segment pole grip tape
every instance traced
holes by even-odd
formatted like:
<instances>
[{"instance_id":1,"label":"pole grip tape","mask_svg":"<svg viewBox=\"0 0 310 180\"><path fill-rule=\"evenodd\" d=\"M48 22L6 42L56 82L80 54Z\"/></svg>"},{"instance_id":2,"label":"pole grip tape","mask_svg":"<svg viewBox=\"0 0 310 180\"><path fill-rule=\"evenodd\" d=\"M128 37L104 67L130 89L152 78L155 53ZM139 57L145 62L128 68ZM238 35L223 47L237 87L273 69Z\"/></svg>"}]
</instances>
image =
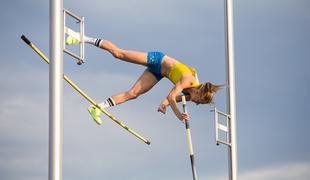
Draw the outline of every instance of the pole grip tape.
<instances>
[{"instance_id":1,"label":"pole grip tape","mask_svg":"<svg viewBox=\"0 0 310 180\"><path fill-rule=\"evenodd\" d=\"M22 41L23 39L25 43L29 45L31 45L31 41L24 35L21 36Z\"/></svg>"},{"instance_id":2,"label":"pole grip tape","mask_svg":"<svg viewBox=\"0 0 310 180\"><path fill-rule=\"evenodd\" d=\"M186 100L185 95L182 95L182 101L183 105L186 105Z\"/></svg>"}]
</instances>

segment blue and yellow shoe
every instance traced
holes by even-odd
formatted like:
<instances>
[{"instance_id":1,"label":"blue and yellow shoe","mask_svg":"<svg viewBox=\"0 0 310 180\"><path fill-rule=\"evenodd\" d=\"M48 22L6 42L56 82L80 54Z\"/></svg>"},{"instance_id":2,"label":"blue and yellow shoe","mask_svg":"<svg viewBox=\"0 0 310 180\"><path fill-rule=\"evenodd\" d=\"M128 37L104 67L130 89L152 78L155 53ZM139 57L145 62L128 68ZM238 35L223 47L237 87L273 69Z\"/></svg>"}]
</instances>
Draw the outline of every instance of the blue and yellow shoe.
<instances>
[{"instance_id":1,"label":"blue and yellow shoe","mask_svg":"<svg viewBox=\"0 0 310 180\"><path fill-rule=\"evenodd\" d=\"M88 106L88 111L92 117L95 122L99 125L103 124L102 123L102 121L100 117L101 112L99 108L98 108L93 105L92 104L89 108Z\"/></svg>"},{"instance_id":2,"label":"blue and yellow shoe","mask_svg":"<svg viewBox=\"0 0 310 180\"><path fill-rule=\"evenodd\" d=\"M78 44L80 43L80 41L76 39L72 36L68 36L66 40L66 43L67 45Z\"/></svg>"}]
</instances>

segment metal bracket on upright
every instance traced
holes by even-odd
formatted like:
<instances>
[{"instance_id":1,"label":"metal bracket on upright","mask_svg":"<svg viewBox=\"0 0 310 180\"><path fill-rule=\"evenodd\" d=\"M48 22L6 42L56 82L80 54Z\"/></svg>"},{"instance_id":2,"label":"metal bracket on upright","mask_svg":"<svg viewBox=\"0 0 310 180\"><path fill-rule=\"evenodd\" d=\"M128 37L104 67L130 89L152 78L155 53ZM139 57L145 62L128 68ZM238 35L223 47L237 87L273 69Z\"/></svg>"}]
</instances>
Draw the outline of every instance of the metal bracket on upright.
<instances>
[{"instance_id":1,"label":"metal bracket on upright","mask_svg":"<svg viewBox=\"0 0 310 180\"><path fill-rule=\"evenodd\" d=\"M83 63L84 63L84 17L82 16L80 17L69 11L65 9L63 10L64 26L64 50L63 50L64 52L78 60L77 64L80 65ZM76 54L66 49L66 34L73 37L79 41L80 41L80 44L79 55ZM66 26L66 15L68 15L75 19L80 25L79 32L76 32Z\"/></svg>"},{"instance_id":2,"label":"metal bracket on upright","mask_svg":"<svg viewBox=\"0 0 310 180\"><path fill-rule=\"evenodd\" d=\"M229 125L230 123L230 115L227 114L219 110L214 106L214 110L210 110L213 112L214 112L215 128L215 136L216 144L219 145L220 143L229 146L231 146L230 137L230 135L231 137L230 132L231 134ZM219 118L221 117L223 117L225 118L225 122L219 122ZM224 134L224 138L223 136L220 136L220 134ZM223 123L225 124L222 124Z\"/></svg>"}]
</instances>

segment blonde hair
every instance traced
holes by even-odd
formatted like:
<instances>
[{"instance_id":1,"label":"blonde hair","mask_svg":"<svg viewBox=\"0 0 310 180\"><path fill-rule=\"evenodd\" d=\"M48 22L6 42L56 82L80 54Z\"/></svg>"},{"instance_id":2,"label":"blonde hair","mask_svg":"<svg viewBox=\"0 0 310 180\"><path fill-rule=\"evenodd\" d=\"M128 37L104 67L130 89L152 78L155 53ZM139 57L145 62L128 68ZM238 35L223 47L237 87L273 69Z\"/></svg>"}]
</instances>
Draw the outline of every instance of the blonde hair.
<instances>
[{"instance_id":1,"label":"blonde hair","mask_svg":"<svg viewBox=\"0 0 310 180\"><path fill-rule=\"evenodd\" d=\"M197 88L197 92L199 95L200 103L203 104L208 104L213 103L214 97L217 91L221 89L226 85L224 84L218 85L210 83L211 82L207 82L200 84Z\"/></svg>"}]
</instances>

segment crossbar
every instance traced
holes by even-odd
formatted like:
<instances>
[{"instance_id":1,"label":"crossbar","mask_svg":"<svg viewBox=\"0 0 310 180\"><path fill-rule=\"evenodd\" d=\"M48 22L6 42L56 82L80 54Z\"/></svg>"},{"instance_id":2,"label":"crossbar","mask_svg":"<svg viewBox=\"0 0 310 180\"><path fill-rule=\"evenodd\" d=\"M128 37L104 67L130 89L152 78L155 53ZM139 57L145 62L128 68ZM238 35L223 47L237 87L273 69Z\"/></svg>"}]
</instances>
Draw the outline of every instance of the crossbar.
<instances>
[{"instance_id":1,"label":"crossbar","mask_svg":"<svg viewBox=\"0 0 310 180\"><path fill-rule=\"evenodd\" d=\"M150 141L146 139L131 129L127 126L122 123L115 118L114 116L104 109L103 109L93 100L84 92L72 81L69 78L69 77L64 74L63 77L66 82L70 84L72 88L73 88L82 96L89 102L101 110L101 112L107 116L116 123L124 129L130 133L135 136L142 141L147 144L150 145ZM21 38L25 41L24 42L27 44L44 60L47 64L49 64L49 60L33 43L27 38L26 38L23 34Z\"/></svg>"}]
</instances>

